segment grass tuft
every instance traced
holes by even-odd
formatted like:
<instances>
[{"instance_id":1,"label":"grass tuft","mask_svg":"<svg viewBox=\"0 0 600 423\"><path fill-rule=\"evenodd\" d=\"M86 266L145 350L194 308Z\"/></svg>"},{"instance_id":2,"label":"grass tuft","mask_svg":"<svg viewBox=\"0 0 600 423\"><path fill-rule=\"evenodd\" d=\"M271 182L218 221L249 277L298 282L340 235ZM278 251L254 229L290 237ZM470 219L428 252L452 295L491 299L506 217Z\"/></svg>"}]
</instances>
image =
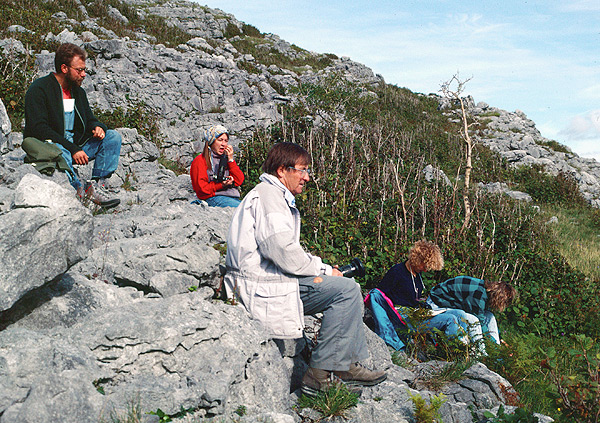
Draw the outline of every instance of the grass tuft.
<instances>
[{"instance_id":1,"label":"grass tuft","mask_svg":"<svg viewBox=\"0 0 600 423\"><path fill-rule=\"evenodd\" d=\"M350 392L344 384L337 384L320 393L315 398L302 395L298 402L298 406L301 408L311 408L318 411L328 418L339 416L343 418L348 418L347 414L349 409L357 405L359 396L358 394Z\"/></svg>"}]
</instances>

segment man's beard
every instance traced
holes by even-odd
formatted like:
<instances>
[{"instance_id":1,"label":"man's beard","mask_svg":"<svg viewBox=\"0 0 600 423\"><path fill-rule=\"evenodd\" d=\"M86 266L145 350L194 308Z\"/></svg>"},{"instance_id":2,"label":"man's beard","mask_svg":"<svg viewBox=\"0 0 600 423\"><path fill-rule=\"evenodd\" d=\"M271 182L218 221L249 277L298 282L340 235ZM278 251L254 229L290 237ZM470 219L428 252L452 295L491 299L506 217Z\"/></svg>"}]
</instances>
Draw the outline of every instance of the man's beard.
<instances>
[{"instance_id":1,"label":"man's beard","mask_svg":"<svg viewBox=\"0 0 600 423\"><path fill-rule=\"evenodd\" d=\"M67 74L67 78L66 78L70 88L80 87L83 81L83 78L75 79L71 78L70 75Z\"/></svg>"}]
</instances>

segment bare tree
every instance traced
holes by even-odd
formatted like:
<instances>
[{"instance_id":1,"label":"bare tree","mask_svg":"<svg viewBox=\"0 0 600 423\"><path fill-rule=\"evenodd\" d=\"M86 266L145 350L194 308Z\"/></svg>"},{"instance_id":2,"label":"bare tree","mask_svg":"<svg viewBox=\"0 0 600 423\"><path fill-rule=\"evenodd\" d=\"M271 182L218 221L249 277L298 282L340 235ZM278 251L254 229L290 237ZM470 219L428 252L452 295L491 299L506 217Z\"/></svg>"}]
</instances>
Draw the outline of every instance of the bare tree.
<instances>
[{"instance_id":1,"label":"bare tree","mask_svg":"<svg viewBox=\"0 0 600 423\"><path fill-rule=\"evenodd\" d=\"M462 123L461 136L465 142L466 146L465 151L465 158L466 164L465 168L464 183L463 199L465 210L465 218L462 226L462 230L466 229L470 220L472 212L469 196L470 180L470 176L472 169L472 154L473 142L469 134L468 130L471 125L468 122L464 98L460 96L463 93L465 86L472 78L461 80L457 72L451 79L443 83L440 90L444 97L448 98L452 102L458 102L460 106L461 117Z\"/></svg>"}]
</instances>

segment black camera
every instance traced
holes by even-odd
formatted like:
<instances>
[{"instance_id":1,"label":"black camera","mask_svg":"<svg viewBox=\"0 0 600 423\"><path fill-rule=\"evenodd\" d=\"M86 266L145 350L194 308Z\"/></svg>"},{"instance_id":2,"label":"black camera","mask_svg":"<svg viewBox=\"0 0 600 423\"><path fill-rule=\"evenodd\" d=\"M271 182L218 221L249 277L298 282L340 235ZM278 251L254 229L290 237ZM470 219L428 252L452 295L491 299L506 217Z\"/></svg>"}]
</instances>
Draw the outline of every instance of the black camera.
<instances>
[{"instance_id":1,"label":"black camera","mask_svg":"<svg viewBox=\"0 0 600 423\"><path fill-rule=\"evenodd\" d=\"M214 179L217 182L223 182L224 178L225 170L227 170L228 166L228 158L227 154L223 154L220 159L219 164L217 171L217 173Z\"/></svg>"},{"instance_id":2,"label":"black camera","mask_svg":"<svg viewBox=\"0 0 600 423\"><path fill-rule=\"evenodd\" d=\"M343 266L338 269L343 275L345 277L351 278L354 277L361 277L365 276L366 272L364 266L359 258L355 258L348 264Z\"/></svg>"}]
</instances>

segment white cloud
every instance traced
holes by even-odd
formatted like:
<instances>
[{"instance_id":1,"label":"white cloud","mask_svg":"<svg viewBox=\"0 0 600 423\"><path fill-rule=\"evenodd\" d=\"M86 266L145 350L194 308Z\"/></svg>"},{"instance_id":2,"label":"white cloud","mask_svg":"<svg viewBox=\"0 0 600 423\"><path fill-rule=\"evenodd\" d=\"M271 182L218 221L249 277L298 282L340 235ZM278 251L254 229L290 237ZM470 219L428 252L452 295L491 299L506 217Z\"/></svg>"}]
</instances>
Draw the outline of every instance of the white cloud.
<instances>
[{"instance_id":1,"label":"white cloud","mask_svg":"<svg viewBox=\"0 0 600 423\"><path fill-rule=\"evenodd\" d=\"M581 156L594 158L600 162L600 109L596 109L584 114L573 117L565 128L558 131L558 136L563 137L567 145L574 151Z\"/></svg>"},{"instance_id":2,"label":"white cloud","mask_svg":"<svg viewBox=\"0 0 600 423\"><path fill-rule=\"evenodd\" d=\"M600 84L595 84L597 85L590 86L583 89L579 91L579 93L580 97L584 99L595 100L600 100Z\"/></svg>"},{"instance_id":3,"label":"white cloud","mask_svg":"<svg viewBox=\"0 0 600 423\"><path fill-rule=\"evenodd\" d=\"M600 3L596 0L576 0L572 1L566 1L562 3L559 9L565 11L570 12L593 11L600 11Z\"/></svg>"},{"instance_id":4,"label":"white cloud","mask_svg":"<svg viewBox=\"0 0 600 423\"><path fill-rule=\"evenodd\" d=\"M589 112L583 115L579 115L572 118L568 126L559 132L559 134L570 140L583 140L600 139L600 109Z\"/></svg>"}]
</instances>

